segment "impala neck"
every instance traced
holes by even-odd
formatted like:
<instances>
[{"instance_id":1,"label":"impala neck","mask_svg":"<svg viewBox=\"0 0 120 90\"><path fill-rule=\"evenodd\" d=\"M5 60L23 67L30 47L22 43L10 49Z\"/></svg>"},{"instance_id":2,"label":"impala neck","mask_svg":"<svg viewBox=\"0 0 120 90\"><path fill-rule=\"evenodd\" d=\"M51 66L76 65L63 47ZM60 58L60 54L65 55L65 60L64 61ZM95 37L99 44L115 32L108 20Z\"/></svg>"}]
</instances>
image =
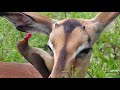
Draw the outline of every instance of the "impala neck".
<instances>
[{"instance_id":1,"label":"impala neck","mask_svg":"<svg viewBox=\"0 0 120 90\"><path fill-rule=\"evenodd\" d=\"M102 32L105 27L117 17L120 13L118 12L101 12L98 14L91 20L94 24L95 30L98 32Z\"/></svg>"}]
</instances>

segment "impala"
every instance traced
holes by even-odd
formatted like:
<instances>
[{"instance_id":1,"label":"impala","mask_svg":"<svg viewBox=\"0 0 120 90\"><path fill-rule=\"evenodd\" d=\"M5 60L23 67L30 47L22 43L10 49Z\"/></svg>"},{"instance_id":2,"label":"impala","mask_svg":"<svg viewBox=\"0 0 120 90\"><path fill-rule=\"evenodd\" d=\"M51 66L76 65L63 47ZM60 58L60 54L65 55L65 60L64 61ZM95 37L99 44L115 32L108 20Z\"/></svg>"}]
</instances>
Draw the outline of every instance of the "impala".
<instances>
[{"instance_id":1,"label":"impala","mask_svg":"<svg viewBox=\"0 0 120 90\"><path fill-rule=\"evenodd\" d=\"M20 31L34 33L32 32L39 33L44 33L48 35L49 35L48 46L51 50L53 54L53 55L50 56L53 57L54 61L53 65L51 66L53 67L50 76L49 74L49 78L68 78L73 77L76 75L80 78L86 77L85 76L85 75L89 66L92 51L92 47L93 45L98 39L106 26L116 18L120 13L118 12L99 12L96 16L91 19L86 20L77 18L77 19L68 18L60 21L54 21L51 19L45 16L38 15L37 13L29 12L1 12L0 15L4 17L14 24L15 28Z\"/></svg>"},{"instance_id":2,"label":"impala","mask_svg":"<svg viewBox=\"0 0 120 90\"><path fill-rule=\"evenodd\" d=\"M24 63L10 62L0 62L0 78L42 78L42 75L36 70L34 66L28 63Z\"/></svg>"}]
</instances>

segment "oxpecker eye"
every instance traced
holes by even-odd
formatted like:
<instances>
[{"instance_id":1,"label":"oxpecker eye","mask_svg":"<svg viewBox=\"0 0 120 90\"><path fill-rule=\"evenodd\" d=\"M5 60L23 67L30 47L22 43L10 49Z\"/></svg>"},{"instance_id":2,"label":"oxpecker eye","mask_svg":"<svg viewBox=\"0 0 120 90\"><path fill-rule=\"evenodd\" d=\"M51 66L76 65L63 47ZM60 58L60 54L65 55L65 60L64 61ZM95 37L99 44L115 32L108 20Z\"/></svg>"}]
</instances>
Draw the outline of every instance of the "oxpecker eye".
<instances>
[{"instance_id":1,"label":"oxpecker eye","mask_svg":"<svg viewBox=\"0 0 120 90\"><path fill-rule=\"evenodd\" d=\"M20 43L23 43L24 45L25 41L24 39L20 41L22 42Z\"/></svg>"}]
</instances>

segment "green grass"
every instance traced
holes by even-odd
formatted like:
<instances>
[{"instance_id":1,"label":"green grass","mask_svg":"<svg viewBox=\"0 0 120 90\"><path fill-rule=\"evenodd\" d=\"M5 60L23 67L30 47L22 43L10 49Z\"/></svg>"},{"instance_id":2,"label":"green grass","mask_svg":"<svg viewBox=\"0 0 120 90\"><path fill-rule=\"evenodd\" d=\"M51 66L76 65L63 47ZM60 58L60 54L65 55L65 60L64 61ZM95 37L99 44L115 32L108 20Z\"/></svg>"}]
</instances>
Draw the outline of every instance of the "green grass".
<instances>
[{"instance_id":1,"label":"green grass","mask_svg":"<svg viewBox=\"0 0 120 90\"><path fill-rule=\"evenodd\" d=\"M85 76L88 78L91 76L94 78L120 78L120 15L116 20L114 25L107 27L104 32L96 43L93 47L93 51L90 65L88 71L90 73ZM26 61L19 53L16 48L16 43L17 41L22 39L25 35L25 33L17 31L13 25L6 20L0 17L0 61L5 62L26 62ZM47 50L46 44L48 39L48 37L47 35L39 34L33 34L32 38L30 40L30 45L33 46L37 47L42 48L45 50ZM72 18L79 18L88 19L93 17L98 13L96 12L67 12L67 17ZM48 16L51 18L57 19L60 20L65 18L65 13L63 12L43 12L40 14L43 14Z\"/></svg>"}]
</instances>

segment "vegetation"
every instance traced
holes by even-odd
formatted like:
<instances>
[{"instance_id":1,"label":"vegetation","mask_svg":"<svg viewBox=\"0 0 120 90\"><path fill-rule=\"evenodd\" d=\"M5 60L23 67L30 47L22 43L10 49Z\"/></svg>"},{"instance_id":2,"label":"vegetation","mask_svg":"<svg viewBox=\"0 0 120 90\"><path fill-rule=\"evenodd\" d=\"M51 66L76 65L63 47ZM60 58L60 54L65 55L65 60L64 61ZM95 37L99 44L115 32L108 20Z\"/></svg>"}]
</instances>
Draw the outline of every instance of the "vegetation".
<instances>
[{"instance_id":1,"label":"vegetation","mask_svg":"<svg viewBox=\"0 0 120 90\"><path fill-rule=\"evenodd\" d=\"M120 40L120 16L118 16L118 18L110 25L104 30L104 32L96 43L93 47L93 52L89 69L88 68L88 73L86 76L86 78L92 77L95 78L120 78ZM5 62L23 62L21 63L27 62L19 53L16 48L16 43L17 41L22 39L26 34L22 32L17 31L13 25L5 19L4 19L0 17L0 61ZM42 48L45 50L49 49L46 46L48 38L48 36L47 35L39 34L33 34L29 42L31 46ZM79 18L88 19L93 17L98 13L96 12L67 12L66 15L67 17L72 18ZM65 18L65 13L63 12L43 12L40 14L43 14L49 16L50 18L54 18L59 20Z\"/></svg>"}]
</instances>

